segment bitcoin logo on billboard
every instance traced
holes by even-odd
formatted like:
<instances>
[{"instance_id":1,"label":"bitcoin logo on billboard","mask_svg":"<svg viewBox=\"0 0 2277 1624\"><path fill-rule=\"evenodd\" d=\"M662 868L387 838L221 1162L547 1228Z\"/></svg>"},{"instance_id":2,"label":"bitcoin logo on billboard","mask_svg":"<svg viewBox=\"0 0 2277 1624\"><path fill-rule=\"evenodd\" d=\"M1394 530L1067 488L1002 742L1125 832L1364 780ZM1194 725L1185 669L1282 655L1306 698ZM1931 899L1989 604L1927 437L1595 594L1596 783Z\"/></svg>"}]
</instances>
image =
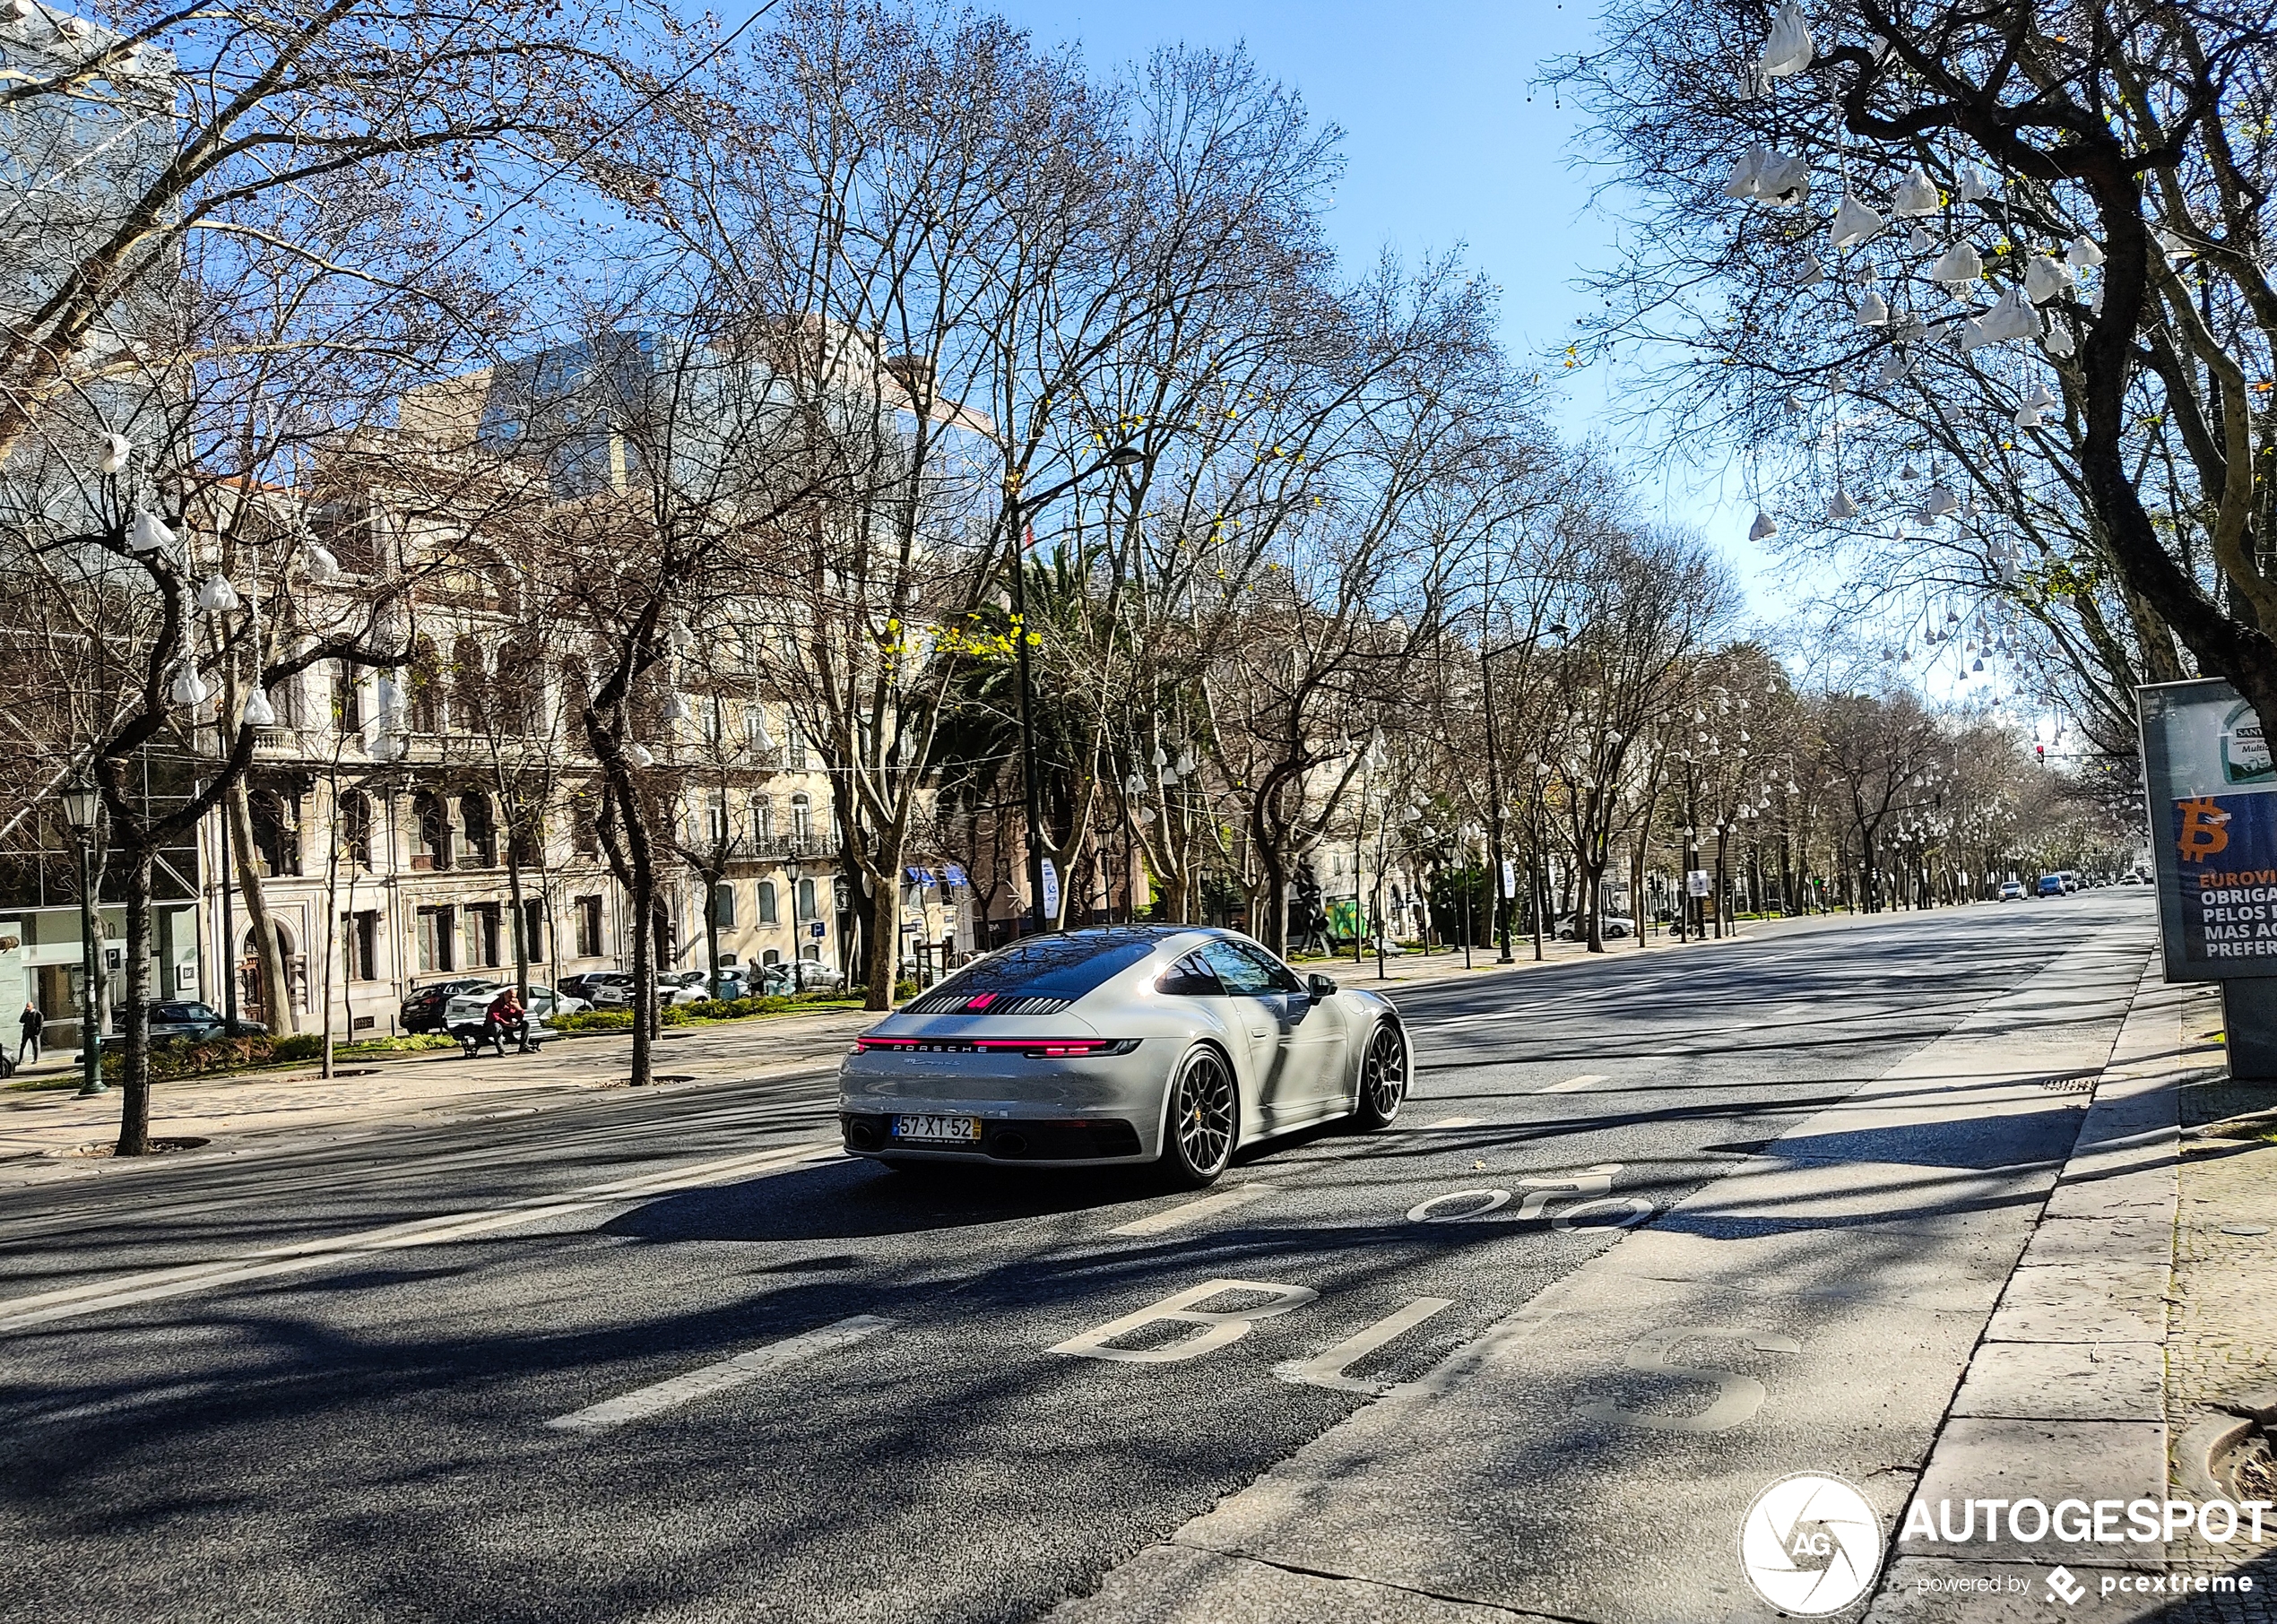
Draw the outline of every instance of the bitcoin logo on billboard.
<instances>
[{"instance_id":1,"label":"bitcoin logo on billboard","mask_svg":"<svg viewBox=\"0 0 2277 1624\"><path fill-rule=\"evenodd\" d=\"M2182 814L2177 845L2180 856L2185 862L2199 862L2223 851L2229 844L2227 826L2230 817L2212 798L2202 798L2177 802L2177 809Z\"/></svg>"}]
</instances>

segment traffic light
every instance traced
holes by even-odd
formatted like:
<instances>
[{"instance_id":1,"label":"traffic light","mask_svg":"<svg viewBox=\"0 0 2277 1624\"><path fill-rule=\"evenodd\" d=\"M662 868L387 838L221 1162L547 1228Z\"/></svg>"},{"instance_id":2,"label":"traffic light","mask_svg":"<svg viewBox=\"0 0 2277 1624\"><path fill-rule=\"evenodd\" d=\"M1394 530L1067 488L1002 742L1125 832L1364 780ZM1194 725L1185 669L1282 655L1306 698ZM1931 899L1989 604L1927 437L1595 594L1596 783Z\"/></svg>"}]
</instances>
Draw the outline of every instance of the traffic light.
<instances>
[{"instance_id":1,"label":"traffic light","mask_svg":"<svg viewBox=\"0 0 2277 1624\"><path fill-rule=\"evenodd\" d=\"M2039 763L2044 765L2046 757L2046 746L2043 744L2035 746L2036 756Z\"/></svg>"}]
</instances>

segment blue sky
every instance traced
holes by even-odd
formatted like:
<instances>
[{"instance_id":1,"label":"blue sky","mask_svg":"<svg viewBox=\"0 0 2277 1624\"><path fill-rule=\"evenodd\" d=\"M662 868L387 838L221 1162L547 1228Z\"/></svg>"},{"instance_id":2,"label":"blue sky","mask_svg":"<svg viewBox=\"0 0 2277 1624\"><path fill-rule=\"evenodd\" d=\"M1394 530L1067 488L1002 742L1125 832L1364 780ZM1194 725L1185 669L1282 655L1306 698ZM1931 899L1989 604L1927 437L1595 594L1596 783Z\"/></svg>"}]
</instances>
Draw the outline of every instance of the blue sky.
<instances>
[{"instance_id":1,"label":"blue sky","mask_svg":"<svg viewBox=\"0 0 2277 1624\"><path fill-rule=\"evenodd\" d=\"M1279 0L1161 0L1147 6L1109 5L1095 0L993 0L995 8L1047 44L1077 43L1097 66L1139 58L1158 45L1182 40L1221 47L1244 42L1263 69L1301 91L1315 119L1342 127L1346 169L1331 227L1348 261L1365 263L1387 242L1408 258L1458 246L1502 287L1504 335L1514 355L1537 358L1562 349L1586 299L1571 284L1581 267L1608 261L1615 222L1589 207L1594 176L1576 166L1575 116L1531 83L1545 59L1593 48L1595 4L1528 0L1498 5L1413 0L1390 7L1325 0L1298 5ZM1736 487L1725 500L1695 468L1663 469L1639 456L1639 487L1658 516L1696 528L1738 567L1759 614L1775 611L1762 574L1765 562L1744 537L1753 509L1743 509ZM1573 436L1596 431L1606 379L1586 372L1562 381L1561 426Z\"/></svg>"}]
</instances>

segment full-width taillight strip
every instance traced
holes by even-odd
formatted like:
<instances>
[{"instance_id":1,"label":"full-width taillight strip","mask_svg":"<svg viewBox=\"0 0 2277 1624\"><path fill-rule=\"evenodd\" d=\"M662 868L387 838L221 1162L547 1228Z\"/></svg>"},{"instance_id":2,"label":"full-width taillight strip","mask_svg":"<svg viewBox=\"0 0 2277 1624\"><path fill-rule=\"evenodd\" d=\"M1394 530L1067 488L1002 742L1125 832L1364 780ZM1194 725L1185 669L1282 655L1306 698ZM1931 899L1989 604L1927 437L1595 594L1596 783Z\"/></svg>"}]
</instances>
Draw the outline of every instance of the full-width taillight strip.
<instances>
[{"instance_id":1,"label":"full-width taillight strip","mask_svg":"<svg viewBox=\"0 0 2277 1624\"><path fill-rule=\"evenodd\" d=\"M855 1053L881 1050L941 1052L1015 1052L1039 1058L1082 1058L1130 1053L1137 1048L1138 1040L1056 1039L989 1039L955 1040L865 1035L856 1039Z\"/></svg>"}]
</instances>

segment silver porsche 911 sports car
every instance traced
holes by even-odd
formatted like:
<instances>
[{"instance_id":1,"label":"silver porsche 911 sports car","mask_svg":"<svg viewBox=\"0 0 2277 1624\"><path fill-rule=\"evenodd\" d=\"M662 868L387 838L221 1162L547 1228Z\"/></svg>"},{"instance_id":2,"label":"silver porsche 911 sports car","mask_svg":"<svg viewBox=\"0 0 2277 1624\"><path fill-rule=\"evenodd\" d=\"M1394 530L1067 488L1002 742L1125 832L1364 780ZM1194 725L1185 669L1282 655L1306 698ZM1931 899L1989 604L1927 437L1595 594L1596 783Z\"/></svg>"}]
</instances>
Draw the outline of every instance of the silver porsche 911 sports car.
<instances>
[{"instance_id":1,"label":"silver porsche 911 sports car","mask_svg":"<svg viewBox=\"0 0 2277 1624\"><path fill-rule=\"evenodd\" d=\"M1058 1166L1157 1162L1175 1182L1198 1187L1216 1180L1239 1146L1338 1118L1380 1128L1396 1117L1407 1090L1411 1062L1405 1030L1389 1001L1317 975L1304 980L1259 944L1229 930L1174 926L1093 929L1026 937L963 969L862 1034L840 1069L840 1116L847 1149L894 1163L952 1161Z\"/></svg>"}]
</instances>

